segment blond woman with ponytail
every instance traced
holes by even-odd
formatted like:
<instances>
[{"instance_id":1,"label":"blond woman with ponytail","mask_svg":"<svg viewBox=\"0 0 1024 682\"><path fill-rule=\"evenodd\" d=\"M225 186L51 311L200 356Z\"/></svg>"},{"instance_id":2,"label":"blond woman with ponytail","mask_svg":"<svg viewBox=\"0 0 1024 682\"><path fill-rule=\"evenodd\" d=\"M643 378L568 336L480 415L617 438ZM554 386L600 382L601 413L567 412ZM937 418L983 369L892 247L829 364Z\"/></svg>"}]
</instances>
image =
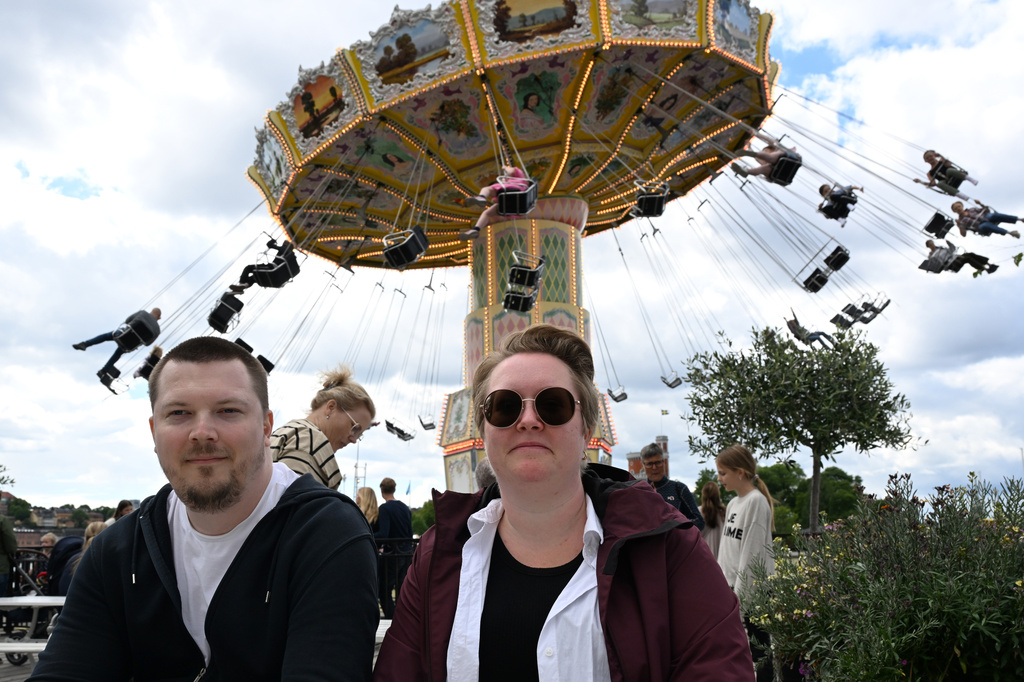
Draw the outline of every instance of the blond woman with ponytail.
<instances>
[{"instance_id":1,"label":"blond woman with ponytail","mask_svg":"<svg viewBox=\"0 0 1024 682\"><path fill-rule=\"evenodd\" d=\"M775 562L772 547L772 533L774 529L774 514L772 498L767 487L757 474L757 464L751 452L743 445L735 444L721 451L715 460L719 481L727 490L737 493L726 508L725 523L717 558L728 583L739 599L748 635L756 641L751 651L756 665L765 655L770 642L768 634L747 619L743 607L744 598L751 590L754 578L752 568L756 564L764 565L768 574L774 573ZM757 682L773 679L772 665L769 659L757 668Z\"/></svg>"},{"instance_id":2,"label":"blond woman with ponytail","mask_svg":"<svg viewBox=\"0 0 1024 682\"><path fill-rule=\"evenodd\" d=\"M321 373L322 388L316 392L311 402L311 411L305 419L293 419L273 432L270 443L273 462L282 462L298 474L310 473L326 487L337 490L343 478L334 454L349 444L357 442L371 426L375 413L375 406L367 391L353 379L351 370L343 365L333 370Z\"/></svg>"}]
</instances>

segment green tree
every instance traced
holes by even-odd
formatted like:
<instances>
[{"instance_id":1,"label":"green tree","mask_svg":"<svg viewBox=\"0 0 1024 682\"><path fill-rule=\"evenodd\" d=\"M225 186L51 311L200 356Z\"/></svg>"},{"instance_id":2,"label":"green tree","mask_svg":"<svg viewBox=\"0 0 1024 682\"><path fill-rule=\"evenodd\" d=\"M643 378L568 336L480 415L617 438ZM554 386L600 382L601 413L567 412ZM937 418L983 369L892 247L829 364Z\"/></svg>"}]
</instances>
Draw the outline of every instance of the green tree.
<instances>
[{"instance_id":1,"label":"green tree","mask_svg":"<svg viewBox=\"0 0 1024 682\"><path fill-rule=\"evenodd\" d=\"M704 437L689 436L690 451L709 459L723 448L738 441L748 445L759 459L793 452L803 446L811 451L813 468L809 507L811 531L817 532L822 460L831 459L848 445L863 453L879 447L906 447L912 439L909 428L909 403L905 396L895 392L874 345L862 340L858 332L838 332L833 350L798 348L793 340L770 328L754 332L752 348L735 352L730 341L728 352L699 353L689 360L686 379L692 388L688 396L692 414L684 418L698 425Z\"/></svg>"},{"instance_id":2,"label":"green tree","mask_svg":"<svg viewBox=\"0 0 1024 682\"><path fill-rule=\"evenodd\" d=\"M76 509L72 512L70 518L75 528L85 528L89 521L88 512L83 509Z\"/></svg>"},{"instance_id":3,"label":"green tree","mask_svg":"<svg viewBox=\"0 0 1024 682\"><path fill-rule=\"evenodd\" d=\"M648 5L647 0L632 0L632 10L635 15L642 18L647 16L650 12Z\"/></svg>"},{"instance_id":4,"label":"green tree","mask_svg":"<svg viewBox=\"0 0 1024 682\"><path fill-rule=\"evenodd\" d=\"M14 486L15 480L6 474L6 467L0 463L0 488Z\"/></svg>"},{"instance_id":5,"label":"green tree","mask_svg":"<svg viewBox=\"0 0 1024 682\"><path fill-rule=\"evenodd\" d=\"M800 521L798 492L802 487L807 487L809 483L802 468L794 462L785 461L768 466L758 466L758 474L768 488L772 496L774 504L775 533L783 535L791 534L793 525Z\"/></svg>"},{"instance_id":6,"label":"green tree","mask_svg":"<svg viewBox=\"0 0 1024 682\"><path fill-rule=\"evenodd\" d=\"M717 473L715 469L711 468L702 468L699 473L692 491L699 504L701 501L701 491L706 483L710 481L713 482L717 480Z\"/></svg>"},{"instance_id":7,"label":"green tree","mask_svg":"<svg viewBox=\"0 0 1024 682\"><path fill-rule=\"evenodd\" d=\"M412 523L413 533L418 536L422 536L425 531L433 525L435 521L434 510L434 504L432 500L426 502L422 507L412 511Z\"/></svg>"},{"instance_id":8,"label":"green tree","mask_svg":"<svg viewBox=\"0 0 1024 682\"><path fill-rule=\"evenodd\" d=\"M705 468L700 470L695 486L692 491L699 506L701 502L701 492L706 482L717 482L717 471L712 468ZM736 494L725 490L723 486L719 485L720 497L724 505L730 501Z\"/></svg>"},{"instance_id":9,"label":"green tree","mask_svg":"<svg viewBox=\"0 0 1024 682\"><path fill-rule=\"evenodd\" d=\"M860 476L853 476L835 466L830 466L821 471L820 488L820 511L830 520L845 518L854 513L858 508L862 480ZM800 523L806 527L810 526L809 519L811 480L804 480L796 496L796 504L793 508L800 511Z\"/></svg>"},{"instance_id":10,"label":"green tree","mask_svg":"<svg viewBox=\"0 0 1024 682\"><path fill-rule=\"evenodd\" d=\"M793 462L782 462L767 466L758 466L758 475L764 481L776 503L784 505L795 511L799 509L798 502L798 491L807 481L805 472L799 465Z\"/></svg>"},{"instance_id":11,"label":"green tree","mask_svg":"<svg viewBox=\"0 0 1024 682\"><path fill-rule=\"evenodd\" d=\"M15 497L8 502L8 513L14 520L23 524L27 523L32 516L31 506L26 500Z\"/></svg>"}]
</instances>

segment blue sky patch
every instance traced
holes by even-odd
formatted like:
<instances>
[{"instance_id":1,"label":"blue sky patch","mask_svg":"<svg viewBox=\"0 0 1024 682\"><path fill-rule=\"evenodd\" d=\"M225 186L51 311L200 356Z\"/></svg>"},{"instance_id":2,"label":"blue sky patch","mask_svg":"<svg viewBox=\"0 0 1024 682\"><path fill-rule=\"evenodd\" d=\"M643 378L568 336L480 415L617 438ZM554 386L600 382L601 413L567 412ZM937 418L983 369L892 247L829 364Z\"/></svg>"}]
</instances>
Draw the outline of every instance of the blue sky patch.
<instances>
[{"instance_id":1,"label":"blue sky patch","mask_svg":"<svg viewBox=\"0 0 1024 682\"><path fill-rule=\"evenodd\" d=\"M786 87L798 87L807 77L819 74L829 75L846 62L839 57L835 50L822 46L811 47L800 51L790 51L777 44L773 44L770 49L770 56L772 60L779 62L781 66L780 83Z\"/></svg>"},{"instance_id":2,"label":"blue sky patch","mask_svg":"<svg viewBox=\"0 0 1024 682\"><path fill-rule=\"evenodd\" d=\"M100 192L98 188L91 185L81 178L72 178L63 177L50 180L46 185L47 189L54 190L65 196L78 199L87 199L94 196L98 196Z\"/></svg>"}]
</instances>

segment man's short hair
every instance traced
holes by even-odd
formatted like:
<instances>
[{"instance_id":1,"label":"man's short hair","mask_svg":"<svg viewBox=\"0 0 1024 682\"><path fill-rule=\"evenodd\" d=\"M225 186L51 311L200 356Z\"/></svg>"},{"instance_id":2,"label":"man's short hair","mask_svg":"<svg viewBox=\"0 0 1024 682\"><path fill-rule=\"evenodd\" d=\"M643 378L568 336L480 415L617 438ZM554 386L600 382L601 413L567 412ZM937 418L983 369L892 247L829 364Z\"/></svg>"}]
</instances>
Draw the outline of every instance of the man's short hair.
<instances>
[{"instance_id":1,"label":"man's short hair","mask_svg":"<svg viewBox=\"0 0 1024 682\"><path fill-rule=\"evenodd\" d=\"M661 446L656 443L652 443L643 447L640 452L642 460L652 459L656 457L664 457L664 451Z\"/></svg>"},{"instance_id":2,"label":"man's short hair","mask_svg":"<svg viewBox=\"0 0 1024 682\"><path fill-rule=\"evenodd\" d=\"M266 372L261 364L253 355L238 344L216 337L196 337L183 342L165 354L153 369L149 381L149 393L151 408L155 407L163 369L170 362L205 364L216 362L229 362L233 360L241 361L249 374L253 389L257 396L264 412L269 411L268 381Z\"/></svg>"},{"instance_id":3,"label":"man's short hair","mask_svg":"<svg viewBox=\"0 0 1024 682\"><path fill-rule=\"evenodd\" d=\"M394 494L396 487L396 482L391 477L386 477L381 481L380 485L380 489L383 494Z\"/></svg>"}]
</instances>

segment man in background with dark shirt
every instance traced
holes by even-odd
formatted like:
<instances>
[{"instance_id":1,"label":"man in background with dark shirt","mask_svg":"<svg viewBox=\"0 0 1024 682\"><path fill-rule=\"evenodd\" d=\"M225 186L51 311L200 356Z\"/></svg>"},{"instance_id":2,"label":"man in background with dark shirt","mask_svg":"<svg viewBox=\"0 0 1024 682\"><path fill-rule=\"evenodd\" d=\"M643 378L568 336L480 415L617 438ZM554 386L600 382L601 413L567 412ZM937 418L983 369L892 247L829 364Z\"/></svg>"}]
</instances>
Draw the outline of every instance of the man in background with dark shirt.
<instances>
[{"instance_id":1,"label":"man in background with dark shirt","mask_svg":"<svg viewBox=\"0 0 1024 682\"><path fill-rule=\"evenodd\" d=\"M382 552L379 565L379 585L381 608L386 619L392 619L402 582L410 565L413 547L411 542L403 543L384 543L381 547ZM408 506L394 497L396 482L390 478L384 478L380 484L381 495L385 502L379 506L378 515L379 530L374 534L377 540L407 538L412 539L411 511Z\"/></svg>"},{"instance_id":2,"label":"man in background with dark shirt","mask_svg":"<svg viewBox=\"0 0 1024 682\"><path fill-rule=\"evenodd\" d=\"M652 443L641 449L641 456L648 481L661 495L665 501L677 509L685 516L692 521L699 530L703 530L705 525L704 520L694 497L686 485L678 481L668 479L665 473L666 467L664 453L660 445Z\"/></svg>"}]
</instances>

